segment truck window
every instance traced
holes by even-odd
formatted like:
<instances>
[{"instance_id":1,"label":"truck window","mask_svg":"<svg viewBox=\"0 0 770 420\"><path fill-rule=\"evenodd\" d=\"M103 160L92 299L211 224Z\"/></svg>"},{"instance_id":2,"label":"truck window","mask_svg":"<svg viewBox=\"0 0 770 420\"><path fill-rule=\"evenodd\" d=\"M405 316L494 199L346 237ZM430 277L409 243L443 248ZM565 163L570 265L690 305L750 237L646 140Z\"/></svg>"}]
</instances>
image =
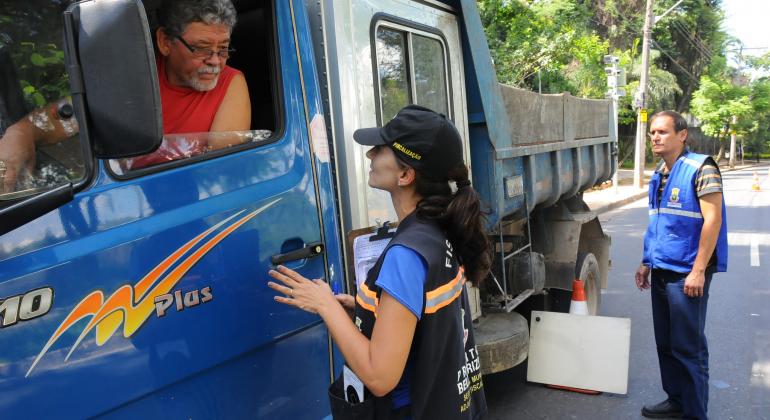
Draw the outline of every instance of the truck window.
<instances>
[{"instance_id":1,"label":"truck window","mask_svg":"<svg viewBox=\"0 0 770 420\"><path fill-rule=\"evenodd\" d=\"M0 2L0 206L20 197L29 195L71 182L75 183L84 177L85 169L81 143L77 133L78 121L67 98L69 94L69 79L65 68L62 41L62 12L68 3L58 0L29 2ZM20 147L22 141L32 141L31 129L38 133L50 132L53 128L63 131L68 139L61 142L38 141L38 147Z\"/></svg>"},{"instance_id":2,"label":"truck window","mask_svg":"<svg viewBox=\"0 0 770 420\"><path fill-rule=\"evenodd\" d=\"M391 119L403 107L412 102L411 91L407 71L406 48L406 38L405 33L386 27L380 27L377 32L377 41L376 46L380 92L381 110L383 118L383 123Z\"/></svg>"},{"instance_id":3,"label":"truck window","mask_svg":"<svg viewBox=\"0 0 770 420\"><path fill-rule=\"evenodd\" d=\"M414 69L415 103L426 107L445 115L449 115L448 110L446 70L443 47L439 40L419 35L412 35L412 44L414 51Z\"/></svg>"},{"instance_id":4,"label":"truck window","mask_svg":"<svg viewBox=\"0 0 770 420\"><path fill-rule=\"evenodd\" d=\"M412 103L424 106L451 117L450 111L447 78L447 67L444 43L439 36L405 26L382 22L376 29L375 49L377 68L376 73L379 85L379 94L380 116L383 124L390 120L403 106Z\"/></svg>"},{"instance_id":5,"label":"truck window","mask_svg":"<svg viewBox=\"0 0 770 420\"><path fill-rule=\"evenodd\" d=\"M251 120L248 129L236 131L208 131L180 132L164 127L166 133L159 149L149 154L132 158L111 160L109 164L110 170L118 176L127 175L136 176L234 152L270 141L278 130L277 83L274 67L276 63L273 38L273 15L270 1L261 1L238 5L238 20L232 32L229 47L234 50L227 59L226 65L242 73L248 87L251 112ZM153 10L148 10L151 26L155 26L152 21ZM159 82L169 84L168 80L164 79ZM158 77L166 77L159 72Z\"/></svg>"}]
</instances>

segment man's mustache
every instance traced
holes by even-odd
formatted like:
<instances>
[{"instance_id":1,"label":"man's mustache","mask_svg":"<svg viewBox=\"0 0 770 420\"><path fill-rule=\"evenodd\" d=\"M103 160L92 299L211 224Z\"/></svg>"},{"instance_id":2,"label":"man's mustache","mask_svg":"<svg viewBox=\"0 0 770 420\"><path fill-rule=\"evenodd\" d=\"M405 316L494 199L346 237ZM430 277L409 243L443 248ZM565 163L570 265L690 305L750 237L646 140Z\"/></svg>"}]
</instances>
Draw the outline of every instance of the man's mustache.
<instances>
[{"instance_id":1,"label":"man's mustache","mask_svg":"<svg viewBox=\"0 0 770 420\"><path fill-rule=\"evenodd\" d=\"M215 66L205 66L200 68L196 71L200 74L219 74L220 72L220 68Z\"/></svg>"}]
</instances>

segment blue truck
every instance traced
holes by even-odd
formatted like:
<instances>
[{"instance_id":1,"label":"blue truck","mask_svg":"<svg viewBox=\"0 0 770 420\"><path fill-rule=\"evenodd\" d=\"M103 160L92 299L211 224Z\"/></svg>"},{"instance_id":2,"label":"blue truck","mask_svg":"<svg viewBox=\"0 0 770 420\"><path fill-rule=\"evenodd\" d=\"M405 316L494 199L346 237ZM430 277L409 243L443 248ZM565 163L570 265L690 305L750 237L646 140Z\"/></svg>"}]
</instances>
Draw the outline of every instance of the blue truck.
<instances>
[{"instance_id":1,"label":"blue truck","mask_svg":"<svg viewBox=\"0 0 770 420\"><path fill-rule=\"evenodd\" d=\"M321 418L329 414L326 388L343 363L319 317L275 303L266 272L275 264L287 265L309 278L324 278L338 294L355 289L352 237L396 218L386 196L366 186L366 151L351 140L355 128L383 124L408 102L424 105L448 115L461 131L474 185L489 208L488 228L496 265L486 282L471 289L474 322L484 374L509 369L526 359L528 348L527 310L537 306L561 311L575 277L585 280L590 310L596 314L607 279L610 240L583 201L581 192L611 178L616 169L615 119L610 101L537 94L498 84L475 0L235 0L239 20L232 34L233 58L227 63L245 73L252 103L252 130L233 133L184 133L165 136L170 143L217 136L239 139L232 146L148 167L132 168L127 159L156 150L163 136L152 33L159 0L89 0L68 5L59 0L31 0L0 5L0 132L35 106L68 94L81 131L62 143L38 148L36 170L17 190L0 193L0 411L2 418Z\"/></svg>"}]
</instances>

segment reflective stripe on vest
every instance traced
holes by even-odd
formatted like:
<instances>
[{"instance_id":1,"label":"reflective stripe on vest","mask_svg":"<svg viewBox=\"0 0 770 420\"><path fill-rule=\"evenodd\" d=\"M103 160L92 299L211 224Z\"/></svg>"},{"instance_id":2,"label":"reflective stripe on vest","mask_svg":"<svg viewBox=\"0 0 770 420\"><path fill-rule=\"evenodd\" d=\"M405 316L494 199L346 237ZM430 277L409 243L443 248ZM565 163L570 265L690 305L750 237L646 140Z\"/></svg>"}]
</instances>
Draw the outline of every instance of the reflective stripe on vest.
<instances>
[{"instance_id":1,"label":"reflective stripe on vest","mask_svg":"<svg viewBox=\"0 0 770 420\"><path fill-rule=\"evenodd\" d=\"M674 215L692 218L697 219L702 219L703 217L701 213L683 210L667 208L659 208L657 209L649 209L649 215L652 216L661 213Z\"/></svg>"},{"instance_id":2,"label":"reflective stripe on vest","mask_svg":"<svg viewBox=\"0 0 770 420\"><path fill-rule=\"evenodd\" d=\"M448 305L460 296L465 283L464 269L461 265L455 278L451 280L447 283L433 290L426 293L425 308L425 314L431 314Z\"/></svg>"},{"instance_id":3,"label":"reflective stripe on vest","mask_svg":"<svg viewBox=\"0 0 770 420\"><path fill-rule=\"evenodd\" d=\"M369 290L365 283L359 285L357 294L356 299L360 306L365 309L376 314L376 309L378 305L378 300L376 292Z\"/></svg>"},{"instance_id":4,"label":"reflective stripe on vest","mask_svg":"<svg viewBox=\"0 0 770 420\"><path fill-rule=\"evenodd\" d=\"M679 158L682 162L687 164L691 166L697 170L703 165L697 161L693 159L688 158L684 156L683 156Z\"/></svg>"}]
</instances>

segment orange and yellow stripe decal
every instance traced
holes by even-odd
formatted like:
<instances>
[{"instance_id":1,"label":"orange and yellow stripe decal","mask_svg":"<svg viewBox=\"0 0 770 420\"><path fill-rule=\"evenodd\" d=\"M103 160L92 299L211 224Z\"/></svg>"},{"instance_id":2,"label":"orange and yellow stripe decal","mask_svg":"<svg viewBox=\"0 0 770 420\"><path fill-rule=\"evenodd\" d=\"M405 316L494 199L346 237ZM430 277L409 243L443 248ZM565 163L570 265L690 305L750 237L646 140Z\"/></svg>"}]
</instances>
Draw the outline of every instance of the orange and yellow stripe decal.
<instances>
[{"instance_id":1,"label":"orange and yellow stripe decal","mask_svg":"<svg viewBox=\"0 0 770 420\"><path fill-rule=\"evenodd\" d=\"M189 241L166 258L133 286L127 284L120 287L105 301L103 292L99 290L93 292L80 301L55 331L33 362L25 376L28 377L40 360L51 347L64 333L81 320L90 316L90 320L70 350L65 358L65 363L91 330L96 329L96 345L101 346L109 340L121 325L123 325L123 336L128 339L146 322L155 308L154 299L158 296L168 293L195 264L215 246L241 226L266 209L280 200L279 198L247 214L202 244L164 277L158 281L165 272L210 234L243 213L239 212L218 223ZM154 288L149 288L157 282Z\"/></svg>"}]
</instances>

